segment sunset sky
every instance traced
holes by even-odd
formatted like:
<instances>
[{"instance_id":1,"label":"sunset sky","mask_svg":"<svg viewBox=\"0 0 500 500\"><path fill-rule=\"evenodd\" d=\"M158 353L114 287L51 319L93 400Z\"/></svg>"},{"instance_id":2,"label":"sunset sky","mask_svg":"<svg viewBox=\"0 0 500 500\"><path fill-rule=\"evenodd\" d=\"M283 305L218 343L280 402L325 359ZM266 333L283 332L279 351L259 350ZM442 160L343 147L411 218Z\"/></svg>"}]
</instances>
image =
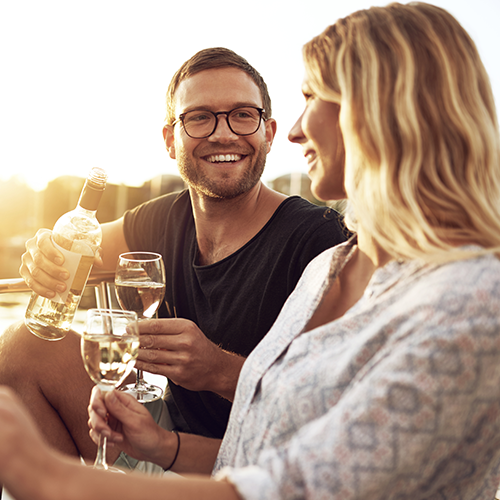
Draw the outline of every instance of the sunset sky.
<instances>
[{"instance_id":1,"label":"sunset sky","mask_svg":"<svg viewBox=\"0 0 500 500\"><path fill-rule=\"evenodd\" d=\"M329 25L353 11L373 5L385 5L387 1L367 0L296 0L211 1L133 0L0 0L1 89L0 96L0 180L21 174L35 189L42 189L48 181L62 174L85 176L92 166L100 166L108 171L111 182L138 185L160 173L176 173L176 163L168 158L162 140L161 130L164 117L164 95L172 74L185 60L202 48L220 46L231 48L247 59L262 74L268 85L273 102L273 113L278 122L278 134L266 167L265 180L294 171L306 172L306 166L299 147L287 142L288 131L302 111L303 101L300 90L303 73L301 54L302 45ZM497 103L500 99L500 73L498 51L500 44L500 0L435 0L435 4L446 8L463 24L477 44L492 82Z\"/></svg>"}]
</instances>

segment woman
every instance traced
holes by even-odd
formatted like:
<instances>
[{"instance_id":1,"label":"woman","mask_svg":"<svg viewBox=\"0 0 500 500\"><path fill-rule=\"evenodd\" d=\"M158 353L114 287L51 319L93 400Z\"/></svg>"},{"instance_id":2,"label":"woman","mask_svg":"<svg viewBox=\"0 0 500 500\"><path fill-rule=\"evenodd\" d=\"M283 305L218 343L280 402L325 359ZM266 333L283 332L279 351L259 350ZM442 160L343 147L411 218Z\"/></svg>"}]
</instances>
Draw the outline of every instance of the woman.
<instances>
[{"instance_id":1,"label":"woman","mask_svg":"<svg viewBox=\"0 0 500 500\"><path fill-rule=\"evenodd\" d=\"M446 11L426 4L416 3L360 11L338 22L304 47L306 109L290 133L290 141L301 144L309 165L313 192L322 199L349 198L349 224L356 224L357 237L322 254L310 264L268 335L248 358L241 373L228 429L220 448L218 442L184 434L177 436L158 427L144 408L122 393L109 393L104 401L95 389L90 408L91 435L106 432L110 441L138 459L147 459L179 473L209 473L217 456L214 469L218 481L197 477L186 480L103 473L69 463L46 448L10 394L2 391L0 399L0 479L21 498L135 498L158 495L162 498L373 498L492 498L500 480L500 212L500 141L491 88L473 42ZM104 423L106 412L113 416L113 429Z\"/></svg>"}]
</instances>

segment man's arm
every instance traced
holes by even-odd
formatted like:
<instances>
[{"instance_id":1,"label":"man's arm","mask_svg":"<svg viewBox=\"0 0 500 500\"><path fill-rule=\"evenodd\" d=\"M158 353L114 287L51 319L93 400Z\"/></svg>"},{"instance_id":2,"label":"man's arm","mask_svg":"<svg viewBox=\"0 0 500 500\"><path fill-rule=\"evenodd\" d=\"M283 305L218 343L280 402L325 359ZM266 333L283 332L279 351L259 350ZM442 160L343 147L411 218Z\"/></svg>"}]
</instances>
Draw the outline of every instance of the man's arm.
<instances>
[{"instance_id":1,"label":"man's arm","mask_svg":"<svg viewBox=\"0 0 500 500\"><path fill-rule=\"evenodd\" d=\"M51 239L52 231L45 229L40 229L35 236L26 242L26 252L21 256L22 263L19 270L21 276L34 292L49 299L54 297L56 292L63 292L66 288L65 281L68 277L68 272L64 265L64 257L54 246ZM94 269L101 270L114 271L119 254L129 250L125 240L123 229L123 217L112 222L101 224L103 235L100 251L96 257Z\"/></svg>"},{"instance_id":2,"label":"man's arm","mask_svg":"<svg viewBox=\"0 0 500 500\"><path fill-rule=\"evenodd\" d=\"M122 217L114 221L107 223L101 224L102 232L102 241L100 255L100 261L96 260L94 269L98 270L113 271L116 269L117 262L120 254L129 251L124 234L124 218Z\"/></svg>"}]
</instances>

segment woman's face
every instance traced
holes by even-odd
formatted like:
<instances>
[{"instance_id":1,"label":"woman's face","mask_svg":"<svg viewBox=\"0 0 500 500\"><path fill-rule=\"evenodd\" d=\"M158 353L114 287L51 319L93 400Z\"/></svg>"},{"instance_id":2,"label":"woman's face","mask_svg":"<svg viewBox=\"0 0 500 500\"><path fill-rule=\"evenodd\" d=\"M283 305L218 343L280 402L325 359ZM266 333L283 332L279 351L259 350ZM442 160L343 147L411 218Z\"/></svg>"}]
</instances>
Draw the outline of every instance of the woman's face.
<instances>
[{"instance_id":1,"label":"woman's face","mask_svg":"<svg viewBox=\"0 0 500 500\"><path fill-rule=\"evenodd\" d=\"M291 130L288 137L291 142L301 144L308 163L308 174L311 179L311 190L316 197L321 200L337 200L346 198L344 183L344 170L345 156L343 140L339 122L340 105L322 100L313 94L308 85L306 80L303 85L303 93L306 100L305 110Z\"/></svg>"}]
</instances>

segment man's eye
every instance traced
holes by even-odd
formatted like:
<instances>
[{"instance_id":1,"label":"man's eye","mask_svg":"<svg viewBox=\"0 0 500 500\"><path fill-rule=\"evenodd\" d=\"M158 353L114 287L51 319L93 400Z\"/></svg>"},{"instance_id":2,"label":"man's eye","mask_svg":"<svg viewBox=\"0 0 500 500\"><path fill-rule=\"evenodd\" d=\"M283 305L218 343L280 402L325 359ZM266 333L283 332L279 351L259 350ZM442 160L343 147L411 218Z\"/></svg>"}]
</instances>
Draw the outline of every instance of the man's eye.
<instances>
[{"instance_id":1,"label":"man's eye","mask_svg":"<svg viewBox=\"0 0 500 500\"><path fill-rule=\"evenodd\" d=\"M230 118L232 119L243 120L251 120L258 119L259 115L257 111L246 109L239 109L230 114Z\"/></svg>"},{"instance_id":2,"label":"man's eye","mask_svg":"<svg viewBox=\"0 0 500 500\"><path fill-rule=\"evenodd\" d=\"M209 114L205 113L199 113L195 114L191 114L186 116L185 119L187 122L201 122L210 120L211 116Z\"/></svg>"}]
</instances>

